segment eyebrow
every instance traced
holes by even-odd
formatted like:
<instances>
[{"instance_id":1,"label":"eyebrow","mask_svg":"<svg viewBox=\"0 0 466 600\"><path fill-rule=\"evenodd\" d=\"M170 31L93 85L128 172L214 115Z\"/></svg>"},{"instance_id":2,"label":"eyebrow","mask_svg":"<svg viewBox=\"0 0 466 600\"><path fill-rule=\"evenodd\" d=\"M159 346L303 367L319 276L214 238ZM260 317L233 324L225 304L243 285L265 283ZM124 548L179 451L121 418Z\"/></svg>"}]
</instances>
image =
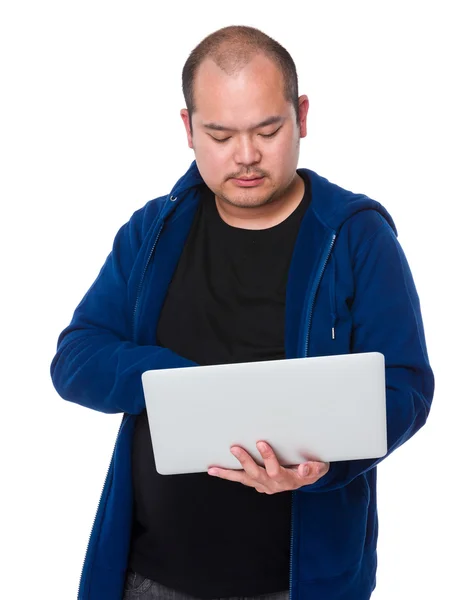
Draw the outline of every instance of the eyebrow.
<instances>
[{"instance_id":1,"label":"eyebrow","mask_svg":"<svg viewBox=\"0 0 466 600\"><path fill-rule=\"evenodd\" d=\"M280 116L272 116L251 127L250 130L259 128L278 123L282 123L285 119ZM211 123L207 123L203 124L203 127L209 129L217 131L239 131L235 128L227 127L213 122Z\"/></svg>"}]
</instances>

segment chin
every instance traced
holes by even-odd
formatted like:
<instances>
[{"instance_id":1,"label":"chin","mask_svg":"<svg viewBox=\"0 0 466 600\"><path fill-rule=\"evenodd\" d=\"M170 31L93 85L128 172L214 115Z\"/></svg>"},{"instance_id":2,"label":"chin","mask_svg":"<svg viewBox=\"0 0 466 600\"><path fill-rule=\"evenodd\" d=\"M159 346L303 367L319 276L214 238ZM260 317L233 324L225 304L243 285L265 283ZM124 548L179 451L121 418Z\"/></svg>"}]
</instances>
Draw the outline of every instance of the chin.
<instances>
[{"instance_id":1,"label":"chin","mask_svg":"<svg viewBox=\"0 0 466 600\"><path fill-rule=\"evenodd\" d=\"M238 195L233 197L221 195L220 199L233 206L240 208L255 208L263 206L269 203L272 199L268 196L266 197L260 196L255 196L249 193L250 194Z\"/></svg>"},{"instance_id":2,"label":"chin","mask_svg":"<svg viewBox=\"0 0 466 600\"><path fill-rule=\"evenodd\" d=\"M269 190L250 188L252 189L245 188L241 190L220 190L224 193L216 193L220 200L232 206L239 208L257 208L268 204L273 201L276 196L276 190Z\"/></svg>"}]
</instances>

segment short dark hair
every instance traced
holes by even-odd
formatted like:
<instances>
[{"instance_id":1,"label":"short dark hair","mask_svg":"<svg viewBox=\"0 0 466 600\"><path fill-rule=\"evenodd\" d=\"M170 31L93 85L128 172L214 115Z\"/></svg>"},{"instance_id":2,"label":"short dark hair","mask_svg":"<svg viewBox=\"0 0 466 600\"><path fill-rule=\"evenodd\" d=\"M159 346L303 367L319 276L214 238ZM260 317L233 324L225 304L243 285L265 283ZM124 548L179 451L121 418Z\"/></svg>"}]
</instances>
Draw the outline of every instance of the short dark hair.
<instances>
[{"instance_id":1,"label":"short dark hair","mask_svg":"<svg viewBox=\"0 0 466 600\"><path fill-rule=\"evenodd\" d=\"M297 123L299 123L298 98L298 79L295 63L287 50L276 41L258 29L246 26L229 26L214 32L202 40L191 52L183 68L182 75L182 88L189 116L190 126L192 132L192 115L196 109L194 99L194 81L200 65L206 58L212 58L218 66L229 74L234 74L245 66L256 54L263 54L272 60L280 70L283 76L285 99L293 105L295 110Z\"/></svg>"}]
</instances>

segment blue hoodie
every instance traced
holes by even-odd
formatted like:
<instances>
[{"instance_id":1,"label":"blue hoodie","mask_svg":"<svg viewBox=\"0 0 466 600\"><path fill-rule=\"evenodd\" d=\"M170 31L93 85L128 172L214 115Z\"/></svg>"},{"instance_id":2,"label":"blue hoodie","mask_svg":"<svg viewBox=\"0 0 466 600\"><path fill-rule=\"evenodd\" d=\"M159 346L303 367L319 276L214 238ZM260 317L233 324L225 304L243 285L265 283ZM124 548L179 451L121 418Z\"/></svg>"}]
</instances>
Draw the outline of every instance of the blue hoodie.
<instances>
[{"instance_id":1,"label":"blue hoodie","mask_svg":"<svg viewBox=\"0 0 466 600\"><path fill-rule=\"evenodd\" d=\"M50 371L56 390L65 399L105 413L124 413L89 541L78 593L78 600L122 600L132 527L132 491L131 448L136 417L145 407L140 375L146 370L196 366L192 362L155 343L157 323L167 290L187 237L205 184L194 161L185 175L176 184L170 194L146 203L117 233L112 250L93 285L77 307L69 326L61 333ZM285 350L287 358L381 351L385 357L386 373L388 455L411 437L426 421L433 397L434 379L427 353L418 296L406 258L400 246L392 218L378 202L343 189L308 169L297 169L311 178L312 202L303 218L289 271L286 300ZM379 459L332 462L329 472L317 482L293 492L290 579L291 600L368 600L375 586L377 533L376 474Z\"/></svg>"}]
</instances>

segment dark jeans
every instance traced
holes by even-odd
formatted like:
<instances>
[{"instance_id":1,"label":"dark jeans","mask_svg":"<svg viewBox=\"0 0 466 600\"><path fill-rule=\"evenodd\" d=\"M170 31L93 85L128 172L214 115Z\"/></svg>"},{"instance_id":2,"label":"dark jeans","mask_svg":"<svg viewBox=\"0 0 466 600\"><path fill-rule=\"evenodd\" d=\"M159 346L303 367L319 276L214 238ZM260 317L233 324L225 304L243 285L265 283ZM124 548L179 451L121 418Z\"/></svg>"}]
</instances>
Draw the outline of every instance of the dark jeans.
<instances>
[{"instance_id":1,"label":"dark jeans","mask_svg":"<svg viewBox=\"0 0 466 600\"><path fill-rule=\"evenodd\" d=\"M125 592L122 600L197 600L193 597L182 592L175 591L149 579L129 569L127 573L125 584ZM289 600L289 591L250 597L234 597L227 600Z\"/></svg>"}]
</instances>

